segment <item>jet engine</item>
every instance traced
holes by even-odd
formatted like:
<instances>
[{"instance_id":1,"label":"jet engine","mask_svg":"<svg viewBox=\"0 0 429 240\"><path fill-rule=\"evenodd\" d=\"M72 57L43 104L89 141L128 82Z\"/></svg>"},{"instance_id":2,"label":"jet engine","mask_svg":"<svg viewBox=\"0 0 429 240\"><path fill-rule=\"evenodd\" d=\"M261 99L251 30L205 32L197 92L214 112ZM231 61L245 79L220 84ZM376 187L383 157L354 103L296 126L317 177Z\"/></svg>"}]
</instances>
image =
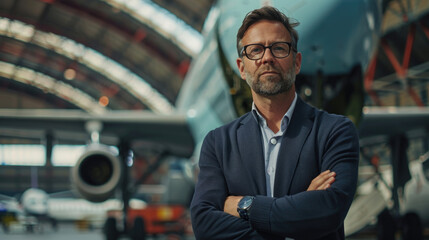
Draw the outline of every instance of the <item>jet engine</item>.
<instances>
[{"instance_id":1,"label":"jet engine","mask_svg":"<svg viewBox=\"0 0 429 240\"><path fill-rule=\"evenodd\" d=\"M77 191L86 199L93 202L103 202L112 196L121 179L121 162L116 153L108 146L100 144L91 144L81 156L76 163L72 170L71 176Z\"/></svg>"}]
</instances>

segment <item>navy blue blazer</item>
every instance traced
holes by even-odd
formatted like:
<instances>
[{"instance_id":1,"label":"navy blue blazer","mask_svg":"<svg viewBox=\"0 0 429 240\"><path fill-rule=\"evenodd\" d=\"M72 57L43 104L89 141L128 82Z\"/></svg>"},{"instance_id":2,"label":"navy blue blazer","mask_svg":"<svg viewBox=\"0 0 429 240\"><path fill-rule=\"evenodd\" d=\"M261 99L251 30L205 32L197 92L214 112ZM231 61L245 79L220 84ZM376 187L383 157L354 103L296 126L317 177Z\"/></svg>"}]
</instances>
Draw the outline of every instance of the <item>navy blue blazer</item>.
<instances>
[{"instance_id":1,"label":"navy blue blazer","mask_svg":"<svg viewBox=\"0 0 429 240\"><path fill-rule=\"evenodd\" d=\"M345 239L343 222L356 192L359 155L359 145L357 131L352 122L346 117L327 113L310 106L298 98L293 115L282 142L277 165L274 187L274 197L267 197L266 192L264 159L260 128L250 112L230 123L208 133L202 145L199 163L200 173L191 205L191 215L194 232L197 239L284 239L288 237L296 239ZM231 195L243 196L247 195L256 196L250 211L249 222L223 212L225 198ZM336 173L336 180L329 189L318 191L306 191L312 180L322 172L328 169Z\"/></svg>"}]
</instances>

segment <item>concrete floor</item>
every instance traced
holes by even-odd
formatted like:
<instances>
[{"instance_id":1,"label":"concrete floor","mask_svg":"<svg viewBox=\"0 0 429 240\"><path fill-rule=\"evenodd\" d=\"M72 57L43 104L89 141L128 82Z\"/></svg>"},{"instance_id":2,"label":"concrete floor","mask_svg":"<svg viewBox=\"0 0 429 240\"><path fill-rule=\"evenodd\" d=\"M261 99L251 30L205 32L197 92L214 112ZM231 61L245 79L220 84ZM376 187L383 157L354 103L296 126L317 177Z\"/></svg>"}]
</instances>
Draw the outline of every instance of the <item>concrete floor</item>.
<instances>
[{"instance_id":1,"label":"concrete floor","mask_svg":"<svg viewBox=\"0 0 429 240\"><path fill-rule=\"evenodd\" d=\"M36 229L33 233L28 232L23 228L17 227L13 228L9 233L6 233L2 230L0 230L0 240L59 240L57 239L66 240L103 240L105 239L102 233L101 229L95 229L91 230L87 229L83 229L77 225L73 223L60 223L58 226L58 230L54 231L49 225L43 226L43 229ZM376 240L375 232L368 231L364 233L347 238L347 240ZM169 237L165 236L160 237L156 238L158 240L178 240L178 238ZM425 231L425 239L429 240L429 231ZM195 237L188 237L184 240L195 240ZM397 240L401 239L399 233L396 238ZM130 238L125 237L121 237L120 240L121 240ZM148 238L148 240L156 240L153 238Z\"/></svg>"},{"instance_id":2,"label":"concrete floor","mask_svg":"<svg viewBox=\"0 0 429 240\"><path fill-rule=\"evenodd\" d=\"M0 240L59 240L57 239L66 240L103 240L105 239L101 229L84 229L76 224L72 223L59 223L58 226L58 230L54 231L51 226L47 225L43 225L42 229L36 229L32 232L29 232L21 226L16 226L12 228L9 233L5 233L0 227ZM171 236L160 236L156 238L148 237L147 240L179 240L179 238L175 238ZM191 237L183 238L180 240L196 240L193 236ZM121 240L130 238L124 236L119 238Z\"/></svg>"}]
</instances>

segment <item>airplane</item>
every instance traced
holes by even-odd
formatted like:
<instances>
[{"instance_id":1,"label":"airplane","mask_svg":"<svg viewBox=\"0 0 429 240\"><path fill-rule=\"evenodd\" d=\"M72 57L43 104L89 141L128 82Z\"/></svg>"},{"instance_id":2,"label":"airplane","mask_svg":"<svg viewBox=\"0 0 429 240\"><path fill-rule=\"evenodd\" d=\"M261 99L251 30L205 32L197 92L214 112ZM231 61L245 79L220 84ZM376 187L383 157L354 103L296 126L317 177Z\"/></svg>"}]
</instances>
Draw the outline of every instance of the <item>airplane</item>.
<instances>
[{"instance_id":1,"label":"airplane","mask_svg":"<svg viewBox=\"0 0 429 240\"><path fill-rule=\"evenodd\" d=\"M20 199L1 194L0 196L0 200L3 210L0 218L3 230L6 233L18 231L33 232L44 232L44 222L51 222L54 229L56 229L56 222L48 216L47 207L48 194L40 189L30 188L21 195Z\"/></svg>"},{"instance_id":2,"label":"airplane","mask_svg":"<svg viewBox=\"0 0 429 240\"><path fill-rule=\"evenodd\" d=\"M73 222L77 224L82 228L93 229L102 228L108 216L107 213L110 211L121 211L123 203L118 199L112 198L102 202L92 202L79 197L71 191L53 193L49 193L39 188L32 187L26 190L20 195L19 199L5 195L1 195L4 214L2 214L2 225L5 233L10 232L10 228L28 232L37 232L41 233L45 231L45 224L50 223L54 231L58 231L58 223L63 222ZM144 209L147 204L143 200L132 198L129 203L130 207L134 209Z\"/></svg>"},{"instance_id":3,"label":"airplane","mask_svg":"<svg viewBox=\"0 0 429 240\"><path fill-rule=\"evenodd\" d=\"M235 35L246 13L265 4L273 5L301 23L297 29L300 36L298 49L303 55L302 69L296 80L298 95L308 102L327 111L345 115L359 125L362 141L369 137L384 133L378 133L380 118L373 112L362 112L364 95L363 81L365 73L373 58L380 39L380 30L383 6L387 1L362 0L358 1L329 0L325 1L304 1L296 0L280 1L235 1L219 0L213 8L207 20L204 31L205 41L202 50L193 61L182 86L176 104L176 112L171 115L156 114L146 111L109 111L99 114L89 114L82 111L60 110L0 109L0 125L18 129L42 129L60 139L77 138L69 132L83 132L83 140L90 138L90 143L85 153L80 157L72 171L75 189L89 201L103 202L120 190L124 204L123 215L127 214L128 204L133 187L130 187L127 161L133 148L148 143L155 148L160 149L159 161L148 168L145 177L157 169L166 155L192 159L195 164L203 138L208 131L232 120L250 109L251 101L249 89L239 76L235 61L237 54L235 47ZM136 239L142 238L143 232L138 237L132 234L133 229L129 229L126 221L122 222L125 233L116 228L116 219L107 219L106 226L108 239L116 239L121 234L132 235ZM116 145L119 149L119 156L112 154L106 145ZM142 219L136 219L133 230L144 229ZM419 121L419 126L427 126L428 115L426 111L421 117L424 121ZM404 132L409 129L396 128L395 130ZM142 177L134 183L144 182Z\"/></svg>"}]
</instances>

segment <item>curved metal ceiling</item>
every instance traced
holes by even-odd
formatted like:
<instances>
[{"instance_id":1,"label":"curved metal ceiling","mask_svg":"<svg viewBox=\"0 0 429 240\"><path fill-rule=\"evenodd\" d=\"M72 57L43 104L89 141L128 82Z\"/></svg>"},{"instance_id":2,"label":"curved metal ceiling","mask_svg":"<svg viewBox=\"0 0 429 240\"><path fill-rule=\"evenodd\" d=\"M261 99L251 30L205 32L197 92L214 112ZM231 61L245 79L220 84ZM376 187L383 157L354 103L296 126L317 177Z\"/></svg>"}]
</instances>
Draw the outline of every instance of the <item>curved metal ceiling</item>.
<instances>
[{"instance_id":1,"label":"curved metal ceiling","mask_svg":"<svg viewBox=\"0 0 429 240\"><path fill-rule=\"evenodd\" d=\"M87 110L75 101L53 89L60 84L76 90L73 98L77 98L76 92L80 92L93 102L101 101L101 97L108 97L107 109L147 109L157 112L170 112L174 107L174 103L189 65L193 52L181 43L179 39L157 27L154 23L161 20L154 12L155 19L144 18L136 14L143 9L129 9L141 1L99 0L90 1L78 0L1 0L0 5L0 63L13 65L15 71L24 69L37 75L40 81L42 77L56 83L51 90L32 79L17 81L13 71L9 73L0 70L0 91L11 89L24 92L43 99L42 95L50 94L58 97L58 108L79 108ZM149 4L158 4L171 12L195 29L200 31L214 0L154 1ZM69 103L65 107L64 100Z\"/></svg>"}]
</instances>

